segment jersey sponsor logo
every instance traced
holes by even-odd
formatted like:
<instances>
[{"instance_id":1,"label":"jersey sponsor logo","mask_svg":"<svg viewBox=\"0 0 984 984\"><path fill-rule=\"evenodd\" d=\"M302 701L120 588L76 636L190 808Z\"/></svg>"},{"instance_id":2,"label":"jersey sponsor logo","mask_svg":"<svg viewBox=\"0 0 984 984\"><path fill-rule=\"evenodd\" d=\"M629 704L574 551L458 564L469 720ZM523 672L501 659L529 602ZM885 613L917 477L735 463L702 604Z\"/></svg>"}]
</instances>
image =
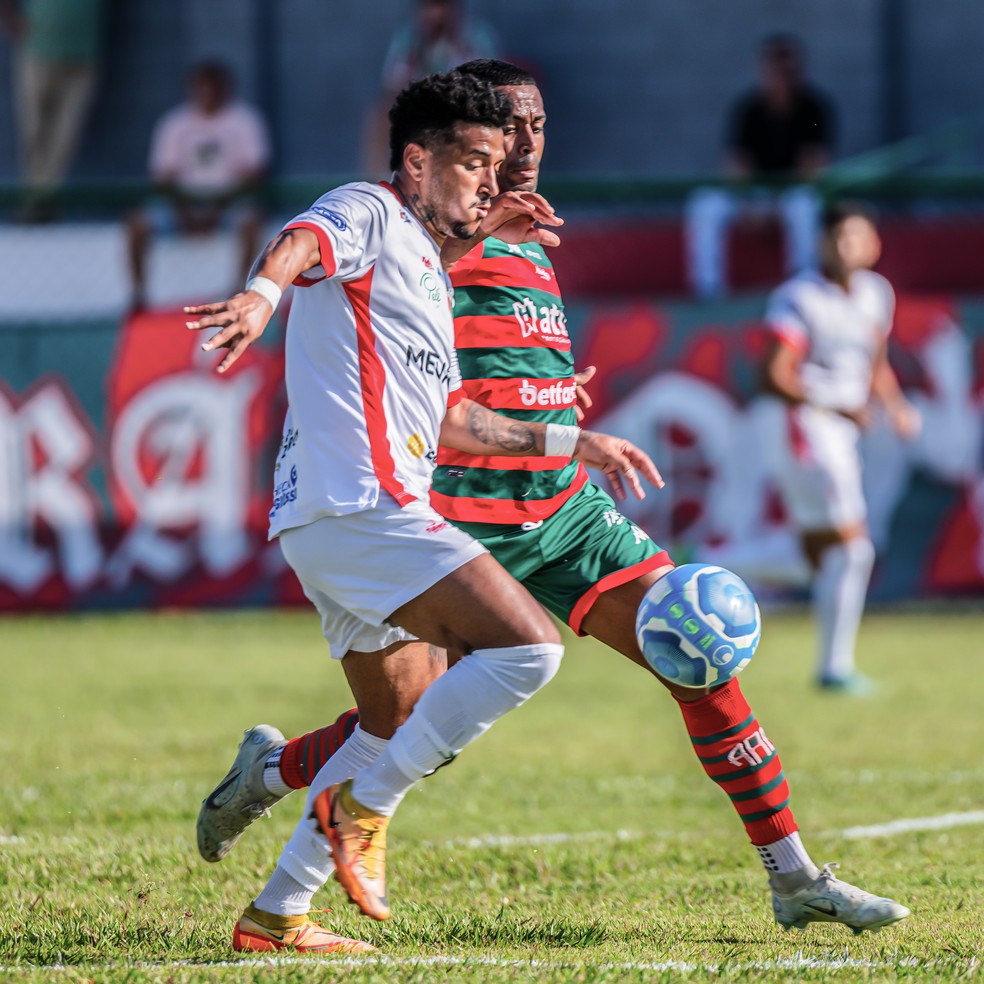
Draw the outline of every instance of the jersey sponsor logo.
<instances>
[{"instance_id":1,"label":"jersey sponsor logo","mask_svg":"<svg viewBox=\"0 0 984 984\"><path fill-rule=\"evenodd\" d=\"M414 367L423 374L435 377L443 383L448 383L450 378L451 364L448 360L437 353L423 348L415 351L412 346L408 345L406 351L406 365Z\"/></svg>"},{"instance_id":2,"label":"jersey sponsor logo","mask_svg":"<svg viewBox=\"0 0 984 984\"><path fill-rule=\"evenodd\" d=\"M428 299L432 302L439 304L443 298L440 282L432 271L425 271L418 282L427 294Z\"/></svg>"},{"instance_id":3,"label":"jersey sponsor logo","mask_svg":"<svg viewBox=\"0 0 984 984\"><path fill-rule=\"evenodd\" d=\"M414 433L409 438L406 445L412 456L419 459L424 457L430 463L432 467L436 467L437 461L437 454L435 450L428 449L427 445L418 433Z\"/></svg>"},{"instance_id":4,"label":"jersey sponsor logo","mask_svg":"<svg viewBox=\"0 0 984 984\"><path fill-rule=\"evenodd\" d=\"M277 460L279 466L279 463L295 445L299 437L299 428L290 427L283 438Z\"/></svg>"},{"instance_id":5,"label":"jersey sponsor logo","mask_svg":"<svg viewBox=\"0 0 984 984\"><path fill-rule=\"evenodd\" d=\"M548 282L552 280L552 275L551 271L547 269L534 264L534 270L537 276L543 280Z\"/></svg>"},{"instance_id":6,"label":"jersey sponsor logo","mask_svg":"<svg viewBox=\"0 0 984 984\"><path fill-rule=\"evenodd\" d=\"M296 465L291 467L288 479L275 485L273 503L271 511L271 516L281 508L289 503L297 501L297 469Z\"/></svg>"},{"instance_id":7,"label":"jersey sponsor logo","mask_svg":"<svg viewBox=\"0 0 984 984\"><path fill-rule=\"evenodd\" d=\"M321 216L337 228L341 232L347 231L348 227L347 223L339 214L332 210L323 206L315 205L311 207L311 211Z\"/></svg>"},{"instance_id":8,"label":"jersey sponsor logo","mask_svg":"<svg viewBox=\"0 0 984 984\"><path fill-rule=\"evenodd\" d=\"M543 260L542 254L533 249L527 249L515 244L505 244L509 253L522 257L527 257L534 260Z\"/></svg>"},{"instance_id":9,"label":"jersey sponsor logo","mask_svg":"<svg viewBox=\"0 0 984 984\"><path fill-rule=\"evenodd\" d=\"M569 338L566 317L562 308L556 304L537 306L530 297L526 297L521 301L516 301L513 305L514 314L521 329L523 339L536 334L549 341Z\"/></svg>"},{"instance_id":10,"label":"jersey sponsor logo","mask_svg":"<svg viewBox=\"0 0 984 984\"><path fill-rule=\"evenodd\" d=\"M572 381L559 381L540 386L534 381L524 379L518 389L522 404L526 407L570 407L576 402L576 384Z\"/></svg>"}]
</instances>

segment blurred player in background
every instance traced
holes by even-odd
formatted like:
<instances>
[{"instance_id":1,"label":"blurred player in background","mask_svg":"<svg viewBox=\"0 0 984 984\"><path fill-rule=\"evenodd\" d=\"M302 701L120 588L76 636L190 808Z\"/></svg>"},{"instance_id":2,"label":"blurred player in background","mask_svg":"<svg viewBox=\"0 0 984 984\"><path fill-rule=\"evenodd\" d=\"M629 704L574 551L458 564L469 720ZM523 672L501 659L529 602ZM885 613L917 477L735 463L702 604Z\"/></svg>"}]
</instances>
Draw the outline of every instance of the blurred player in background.
<instances>
[{"instance_id":1,"label":"blurred player in background","mask_svg":"<svg viewBox=\"0 0 984 984\"><path fill-rule=\"evenodd\" d=\"M262 213L254 197L270 163L270 147L266 125L258 111L245 103L234 101L234 82L228 67L216 62L203 62L188 73L188 101L170 111L156 124L151 140L150 173L159 200L129 216L127 231L134 309L144 308L146 300L146 256L153 233L209 234L226 225L234 229L239 239L241 272L244 278L258 250Z\"/></svg>"},{"instance_id":2,"label":"blurred player in background","mask_svg":"<svg viewBox=\"0 0 984 984\"><path fill-rule=\"evenodd\" d=\"M439 453L431 500L441 514L480 541L542 604L580 634L589 634L649 670L635 637L635 613L648 588L673 566L667 554L621 513L607 494L591 482L581 465L564 457L523 459L456 451L445 445ZM456 343L467 396L523 422L534 420L568 428L576 422L577 383L560 290L541 242L506 243L506 224L494 235L446 241L442 253L454 283ZM786 927L819 919L843 923L859 930L889 924L907 916L907 909L840 881L815 866L800 841L780 760L746 701L736 679L710 692L679 687L657 677L677 699L701 766L731 798L769 875L776 919ZM354 767L384 752L397 726L411 713L418 691L443 671L444 656L421 642L397 642L374 655L392 676L389 692L352 688L359 710L346 712L332 725L286 743L278 730L264 725L248 730L232 769L203 804L198 821L198 846L206 861L224 858L248 824L292 789L313 783L308 803L330 774L344 779ZM460 67L508 94L513 116L506 130L506 157L498 172L503 191L529 198L536 190L544 145L545 111L535 80L523 70L499 61L481 60ZM330 864L318 870L300 863L313 832L302 826L280 857L277 873L253 906L285 917L308 912L314 893L332 874Z\"/></svg>"},{"instance_id":3,"label":"blurred player in background","mask_svg":"<svg viewBox=\"0 0 984 984\"><path fill-rule=\"evenodd\" d=\"M415 705L388 742L354 742L341 774L316 776L308 808L267 889L242 915L233 931L236 949L366 950L368 945L336 936L309 920L312 871L320 888L331 869L363 913L386 919L385 850L388 821L414 782L443 764L550 680L564 654L556 628L543 609L482 545L441 517L427 501L438 444L478 455L538 455L551 464L577 459L616 474L641 495L636 469L651 481L660 481L650 460L627 442L570 427L503 417L465 397L455 354L450 292L439 250L447 238L473 238L497 190L496 169L504 157L502 128L513 121L509 102L500 91L468 74L432 75L400 93L391 113L393 184L352 183L333 190L288 224L257 260L245 290L224 302L187 309L199 318L189 328L220 328L204 348L231 347L219 370L225 371L262 332L287 285L298 284L288 321L285 369L289 406L277 462L270 530L322 619L324 633L359 701L394 700L390 691L416 684L421 675L394 654L410 639L430 667L432 644L462 657L414 691ZM525 238L535 238L534 219L552 220L549 211L517 197L497 206L497 216L516 220ZM213 796L215 802L234 792L231 781Z\"/></svg>"},{"instance_id":4,"label":"blurred player in background","mask_svg":"<svg viewBox=\"0 0 984 984\"><path fill-rule=\"evenodd\" d=\"M889 283L871 269L880 256L881 242L869 211L859 204L841 203L830 206L824 214L820 271L802 274L781 286L769 299L766 319L776 339L765 369L766 389L789 404L778 478L792 521L800 533L803 549L813 570L813 604L819 638L817 674L820 687L862 695L871 691L871 682L855 670L855 645L875 554L867 529L858 446L860 431L870 420L869 400L873 396L882 403L892 427L903 438L912 439L921 427L918 412L904 397L887 359L887 341L894 315L894 293Z\"/></svg>"}]
</instances>

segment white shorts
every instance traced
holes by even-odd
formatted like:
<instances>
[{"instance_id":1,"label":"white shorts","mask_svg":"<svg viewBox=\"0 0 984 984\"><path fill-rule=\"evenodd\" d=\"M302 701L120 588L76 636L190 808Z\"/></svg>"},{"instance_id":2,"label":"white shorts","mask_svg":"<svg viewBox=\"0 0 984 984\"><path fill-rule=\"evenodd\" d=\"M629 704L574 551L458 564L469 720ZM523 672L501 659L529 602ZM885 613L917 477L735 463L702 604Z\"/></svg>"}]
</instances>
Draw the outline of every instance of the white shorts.
<instances>
[{"instance_id":1,"label":"white shorts","mask_svg":"<svg viewBox=\"0 0 984 984\"><path fill-rule=\"evenodd\" d=\"M778 479L792 521L799 530L810 531L843 528L866 520L866 506L862 489L861 462L858 450L859 430L854 423L836 412L807 405L788 407L784 439L780 443Z\"/></svg>"},{"instance_id":2,"label":"white shorts","mask_svg":"<svg viewBox=\"0 0 984 984\"><path fill-rule=\"evenodd\" d=\"M309 524L284 531L279 536L282 553L321 616L323 631L333 658L340 659L350 650L372 652L398 641L415 639L412 634L386 621L393 612L472 559L487 552L485 547L440 516L429 504L415 501L401 508L388 494L381 493L377 507L344 515L323 517Z\"/></svg>"}]
</instances>

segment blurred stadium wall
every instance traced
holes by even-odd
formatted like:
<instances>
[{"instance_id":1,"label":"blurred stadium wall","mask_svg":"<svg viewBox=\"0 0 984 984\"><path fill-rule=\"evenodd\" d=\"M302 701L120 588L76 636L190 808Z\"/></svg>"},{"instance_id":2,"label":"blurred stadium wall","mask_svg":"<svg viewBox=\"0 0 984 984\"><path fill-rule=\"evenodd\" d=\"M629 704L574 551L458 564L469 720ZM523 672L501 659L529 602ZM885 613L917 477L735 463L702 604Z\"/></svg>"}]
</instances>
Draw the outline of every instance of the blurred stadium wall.
<instances>
[{"instance_id":1,"label":"blurred stadium wall","mask_svg":"<svg viewBox=\"0 0 984 984\"><path fill-rule=\"evenodd\" d=\"M979 111L984 82L984 20L976 0L691 0L472 0L471 9L496 27L506 55L521 61L541 77L551 116L550 168L556 172L676 174L715 171L719 162L723 114L731 98L754 79L758 41L768 33L790 30L805 40L810 77L830 93L839 110L839 153L847 156ZM151 123L181 95L184 70L199 58L219 56L235 68L244 95L263 109L274 128L279 175L350 173L358 166L358 134L364 114L376 94L381 63L389 38L411 9L409 0L374 0L371 7L321 0L169 0L115 0L109 4L107 48L94 113L75 172L80 178L143 177ZM15 176L10 90L0 100L0 182ZM10 79L12 49L0 41L0 78Z\"/></svg>"}]
</instances>

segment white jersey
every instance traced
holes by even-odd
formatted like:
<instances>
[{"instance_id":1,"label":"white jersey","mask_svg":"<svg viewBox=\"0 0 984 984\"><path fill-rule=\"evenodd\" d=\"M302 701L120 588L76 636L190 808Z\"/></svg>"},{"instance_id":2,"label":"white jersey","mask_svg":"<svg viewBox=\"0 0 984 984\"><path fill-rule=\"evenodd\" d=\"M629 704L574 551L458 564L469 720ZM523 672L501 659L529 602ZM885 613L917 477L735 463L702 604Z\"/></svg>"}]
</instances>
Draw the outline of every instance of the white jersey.
<instances>
[{"instance_id":1,"label":"white jersey","mask_svg":"<svg viewBox=\"0 0 984 984\"><path fill-rule=\"evenodd\" d=\"M234 187L266 166L270 158L269 141L265 124L258 111L242 103L232 103L209 116L190 104L180 106L166 114L155 127L151 141L150 170L155 179L174 180L180 188L192 193L217 193Z\"/></svg>"},{"instance_id":2,"label":"white jersey","mask_svg":"<svg viewBox=\"0 0 984 984\"><path fill-rule=\"evenodd\" d=\"M883 341L890 331L894 313L894 293L888 281L877 273L863 269L852 274L849 292L816 272L804 273L786 282L770 296L765 320L779 337L802 353L801 377L808 403L820 407L838 410L853 410L866 404L869 398L874 360Z\"/></svg>"},{"instance_id":3,"label":"white jersey","mask_svg":"<svg viewBox=\"0 0 984 984\"><path fill-rule=\"evenodd\" d=\"M359 182L330 191L284 227L311 229L318 237L323 264L298 279L286 330L286 383L289 406L276 465L269 536L323 518L374 508L383 489L402 505L415 500L428 501L441 423L448 406L461 397L461 381L454 346L450 283L441 266L439 246L389 186Z\"/></svg>"}]
</instances>

